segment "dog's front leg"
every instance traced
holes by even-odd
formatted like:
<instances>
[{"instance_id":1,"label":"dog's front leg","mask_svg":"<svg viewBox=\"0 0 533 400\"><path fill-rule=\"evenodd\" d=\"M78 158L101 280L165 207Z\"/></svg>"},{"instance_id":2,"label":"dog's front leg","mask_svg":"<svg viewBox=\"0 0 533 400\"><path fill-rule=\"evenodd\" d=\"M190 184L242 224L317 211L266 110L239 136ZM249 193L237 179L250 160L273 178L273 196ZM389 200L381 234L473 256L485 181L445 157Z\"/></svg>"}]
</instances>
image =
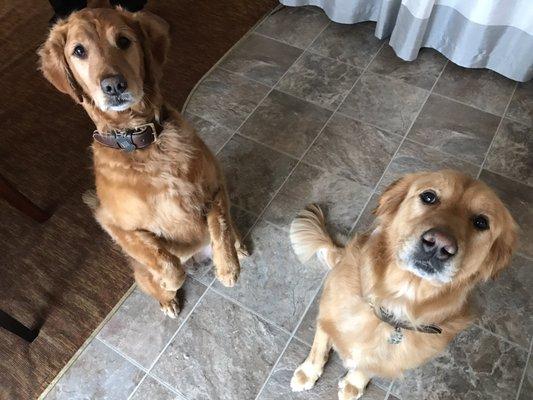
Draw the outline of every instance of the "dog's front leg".
<instances>
[{"instance_id":1,"label":"dog's front leg","mask_svg":"<svg viewBox=\"0 0 533 400\"><path fill-rule=\"evenodd\" d=\"M297 392L311 389L322 374L324 366L328 359L331 348L331 344L328 334L318 324L311 350L307 358L295 371L290 384L293 391Z\"/></svg>"},{"instance_id":2,"label":"dog's front leg","mask_svg":"<svg viewBox=\"0 0 533 400\"><path fill-rule=\"evenodd\" d=\"M99 220L102 226L121 247L125 253L145 266L154 276L156 280L163 289L170 291L176 291L183 285L186 275L178 257L175 256L166 250L161 240L151 232L144 230L126 230L111 224L107 224L103 221Z\"/></svg>"},{"instance_id":3,"label":"dog's front leg","mask_svg":"<svg viewBox=\"0 0 533 400\"><path fill-rule=\"evenodd\" d=\"M229 287L234 286L238 278L240 271L240 266L236 248L236 236L233 227L229 210L229 202L224 188L221 188L216 194L207 215L207 222L213 250L213 264L214 262L217 277L224 285Z\"/></svg>"},{"instance_id":4,"label":"dog's front leg","mask_svg":"<svg viewBox=\"0 0 533 400\"><path fill-rule=\"evenodd\" d=\"M369 382L370 378L364 371L357 369L350 369L346 375L339 381L339 387L338 396L339 400L354 400L358 399L363 396L364 391Z\"/></svg>"}]
</instances>

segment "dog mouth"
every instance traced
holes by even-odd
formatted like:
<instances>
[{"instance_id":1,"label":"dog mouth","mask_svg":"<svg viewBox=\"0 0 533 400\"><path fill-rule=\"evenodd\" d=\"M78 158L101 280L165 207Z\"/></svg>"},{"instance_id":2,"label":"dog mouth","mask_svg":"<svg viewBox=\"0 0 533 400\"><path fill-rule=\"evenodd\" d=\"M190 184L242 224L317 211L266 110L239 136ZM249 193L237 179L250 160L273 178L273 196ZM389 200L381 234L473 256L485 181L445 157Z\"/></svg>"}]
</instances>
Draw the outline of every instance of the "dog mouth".
<instances>
[{"instance_id":1,"label":"dog mouth","mask_svg":"<svg viewBox=\"0 0 533 400\"><path fill-rule=\"evenodd\" d=\"M429 258L421 254L415 246L408 246L408 245L398 252L399 267L421 278L429 281L435 284L444 284L449 283L454 278L455 270L452 262L443 262L433 258Z\"/></svg>"},{"instance_id":2,"label":"dog mouth","mask_svg":"<svg viewBox=\"0 0 533 400\"><path fill-rule=\"evenodd\" d=\"M106 103L107 109L114 111L123 111L131 107L135 103L133 97L129 94L123 94L118 96L109 97L106 99Z\"/></svg>"}]
</instances>

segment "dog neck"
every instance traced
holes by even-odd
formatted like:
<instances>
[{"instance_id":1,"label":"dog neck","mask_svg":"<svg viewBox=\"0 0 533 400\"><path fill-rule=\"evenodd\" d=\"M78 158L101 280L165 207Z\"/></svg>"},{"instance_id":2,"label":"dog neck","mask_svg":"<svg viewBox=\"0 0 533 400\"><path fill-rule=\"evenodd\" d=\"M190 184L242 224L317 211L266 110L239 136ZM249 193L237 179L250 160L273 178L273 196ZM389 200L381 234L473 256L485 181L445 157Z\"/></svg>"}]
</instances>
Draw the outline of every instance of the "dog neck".
<instances>
[{"instance_id":1,"label":"dog neck","mask_svg":"<svg viewBox=\"0 0 533 400\"><path fill-rule=\"evenodd\" d=\"M420 324L431 324L440 323L460 315L467 313L466 302L473 283L463 282L459 285L447 285L436 287L429 282L401 268L396 261L385 234L380 231L369 236L364 248L362 268L363 296L373 303L386 309L393 313L396 318L408 321L415 325Z\"/></svg>"}]
</instances>

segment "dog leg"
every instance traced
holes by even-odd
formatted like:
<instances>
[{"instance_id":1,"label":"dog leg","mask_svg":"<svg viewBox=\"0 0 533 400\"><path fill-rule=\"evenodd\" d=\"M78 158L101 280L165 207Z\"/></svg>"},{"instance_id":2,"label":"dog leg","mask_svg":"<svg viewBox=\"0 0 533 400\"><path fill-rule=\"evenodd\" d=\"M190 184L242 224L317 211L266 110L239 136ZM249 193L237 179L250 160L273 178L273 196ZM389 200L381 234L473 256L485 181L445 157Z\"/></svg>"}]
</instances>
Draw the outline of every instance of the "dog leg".
<instances>
[{"instance_id":1,"label":"dog leg","mask_svg":"<svg viewBox=\"0 0 533 400\"><path fill-rule=\"evenodd\" d=\"M367 374L360 370L352 369L339 381L339 387L338 396L339 400L354 400L358 399L363 396L364 391L369 382L370 378Z\"/></svg>"},{"instance_id":2,"label":"dog leg","mask_svg":"<svg viewBox=\"0 0 533 400\"><path fill-rule=\"evenodd\" d=\"M322 374L324 366L328 359L331 348L331 344L327 333L318 325L311 350L307 358L295 371L290 383L292 391L297 392L311 389Z\"/></svg>"},{"instance_id":3,"label":"dog leg","mask_svg":"<svg viewBox=\"0 0 533 400\"><path fill-rule=\"evenodd\" d=\"M97 219L102 226L121 247L125 253L147 267L162 288L171 291L176 291L183 285L186 275L184 270L181 265L179 258L175 256L166 250L161 240L152 233L144 230L126 230L108 223L96 214Z\"/></svg>"},{"instance_id":4,"label":"dog leg","mask_svg":"<svg viewBox=\"0 0 533 400\"><path fill-rule=\"evenodd\" d=\"M167 290L162 288L159 283L155 280L153 275L142 265L134 260L133 263L134 275L139 288L159 301L160 307L163 313L170 318L176 318L179 313L180 309L179 305L176 299L176 290Z\"/></svg>"},{"instance_id":5,"label":"dog leg","mask_svg":"<svg viewBox=\"0 0 533 400\"><path fill-rule=\"evenodd\" d=\"M211 209L208 213L207 218L208 227L211 239L213 252L213 264L214 262L217 277L221 283L228 287L234 286L239 275L240 270L240 266L236 248L236 239L229 211L229 204L225 190L221 188L213 200Z\"/></svg>"}]
</instances>

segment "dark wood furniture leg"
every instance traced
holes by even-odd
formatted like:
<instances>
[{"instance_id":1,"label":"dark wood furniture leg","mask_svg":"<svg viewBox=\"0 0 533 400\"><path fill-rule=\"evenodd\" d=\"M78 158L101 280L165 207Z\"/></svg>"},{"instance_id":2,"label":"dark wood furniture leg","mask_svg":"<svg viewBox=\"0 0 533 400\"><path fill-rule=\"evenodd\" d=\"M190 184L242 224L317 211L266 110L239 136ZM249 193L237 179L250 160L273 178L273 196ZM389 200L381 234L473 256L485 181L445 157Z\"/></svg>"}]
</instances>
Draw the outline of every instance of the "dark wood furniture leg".
<instances>
[{"instance_id":1,"label":"dark wood furniture leg","mask_svg":"<svg viewBox=\"0 0 533 400\"><path fill-rule=\"evenodd\" d=\"M37 206L22 194L9 182L0 174L0 197L4 198L8 203L20 211L34 220L41 223L45 221L51 217L51 213L46 212Z\"/></svg>"},{"instance_id":2,"label":"dark wood furniture leg","mask_svg":"<svg viewBox=\"0 0 533 400\"><path fill-rule=\"evenodd\" d=\"M1 310L0 311L0 327L5 329L11 332L30 343L33 342L38 335L39 331L30 329L25 326L14 318L8 314Z\"/></svg>"}]
</instances>

